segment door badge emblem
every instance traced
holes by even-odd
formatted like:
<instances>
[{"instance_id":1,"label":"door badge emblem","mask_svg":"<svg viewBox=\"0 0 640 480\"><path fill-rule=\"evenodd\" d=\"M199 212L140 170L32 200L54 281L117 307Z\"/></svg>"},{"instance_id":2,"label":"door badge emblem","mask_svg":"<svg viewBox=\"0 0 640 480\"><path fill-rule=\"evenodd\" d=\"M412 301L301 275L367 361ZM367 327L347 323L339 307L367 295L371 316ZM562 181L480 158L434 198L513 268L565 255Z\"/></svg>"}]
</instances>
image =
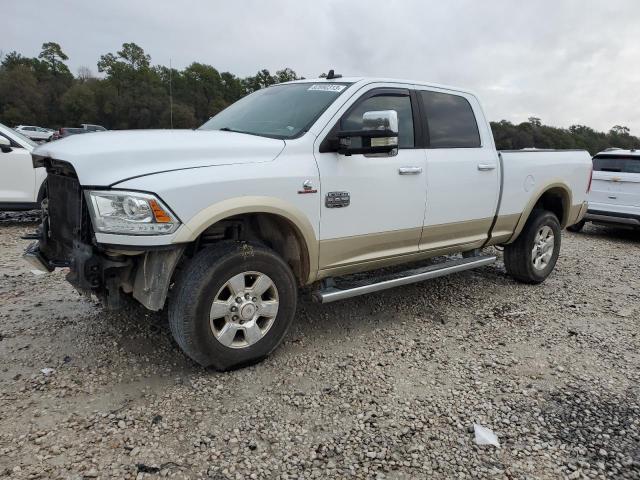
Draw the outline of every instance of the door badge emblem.
<instances>
[{"instance_id":1,"label":"door badge emblem","mask_svg":"<svg viewBox=\"0 0 640 480\"><path fill-rule=\"evenodd\" d=\"M350 204L350 193L342 191L343 192L328 192L325 198L325 208L339 208L348 207Z\"/></svg>"}]
</instances>

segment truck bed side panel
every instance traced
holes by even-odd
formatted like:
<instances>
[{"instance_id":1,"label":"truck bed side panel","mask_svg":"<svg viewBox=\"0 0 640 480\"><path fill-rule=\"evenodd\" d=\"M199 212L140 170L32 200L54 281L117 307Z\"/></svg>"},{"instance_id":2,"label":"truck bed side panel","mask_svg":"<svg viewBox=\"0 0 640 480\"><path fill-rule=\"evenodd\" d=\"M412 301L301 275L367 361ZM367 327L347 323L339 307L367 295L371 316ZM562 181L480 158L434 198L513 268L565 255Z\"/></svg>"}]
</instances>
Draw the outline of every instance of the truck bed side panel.
<instances>
[{"instance_id":1,"label":"truck bed side panel","mask_svg":"<svg viewBox=\"0 0 640 480\"><path fill-rule=\"evenodd\" d=\"M568 193L568 206L570 211L559 221L564 225L577 215L586 199L586 191L588 186L591 163L591 157L587 151L575 150L556 151L550 150L522 150L520 151L501 151L504 178L502 199L498 214L498 220L494 228L492 243L506 242L517 234L536 203L545 192L552 188L561 189Z\"/></svg>"}]
</instances>

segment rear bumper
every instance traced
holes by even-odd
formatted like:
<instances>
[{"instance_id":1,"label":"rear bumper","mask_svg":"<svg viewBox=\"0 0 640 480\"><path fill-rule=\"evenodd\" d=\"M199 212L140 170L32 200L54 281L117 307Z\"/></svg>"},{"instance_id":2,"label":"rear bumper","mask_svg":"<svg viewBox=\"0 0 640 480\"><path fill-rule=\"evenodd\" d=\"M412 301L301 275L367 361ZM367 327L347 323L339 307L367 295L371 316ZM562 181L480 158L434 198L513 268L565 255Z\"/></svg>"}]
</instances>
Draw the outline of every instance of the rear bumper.
<instances>
[{"instance_id":1,"label":"rear bumper","mask_svg":"<svg viewBox=\"0 0 640 480\"><path fill-rule=\"evenodd\" d=\"M584 220L596 223L611 224L640 227L640 215L628 213L610 212L598 210L593 210L589 209Z\"/></svg>"}]
</instances>

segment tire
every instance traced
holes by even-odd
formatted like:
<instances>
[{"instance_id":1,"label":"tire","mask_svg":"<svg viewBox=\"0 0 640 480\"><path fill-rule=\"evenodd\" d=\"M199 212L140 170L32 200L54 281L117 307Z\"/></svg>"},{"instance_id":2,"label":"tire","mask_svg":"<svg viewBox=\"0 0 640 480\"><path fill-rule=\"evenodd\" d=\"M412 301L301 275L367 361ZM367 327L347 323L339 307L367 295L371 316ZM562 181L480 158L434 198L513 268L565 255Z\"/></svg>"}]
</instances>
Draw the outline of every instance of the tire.
<instances>
[{"instance_id":1,"label":"tire","mask_svg":"<svg viewBox=\"0 0 640 480\"><path fill-rule=\"evenodd\" d=\"M45 178L40 186L36 201L38 205L38 208L40 208L42 202L47 195L47 182L46 178Z\"/></svg>"},{"instance_id":2,"label":"tire","mask_svg":"<svg viewBox=\"0 0 640 480\"><path fill-rule=\"evenodd\" d=\"M505 246L504 251L504 262L507 272L515 279L523 283L538 284L544 281L552 271L559 255L561 243L561 228L557 218L552 212L536 209L531 214L522 232L514 242ZM548 242L542 243L542 237L549 239L548 233L552 234L550 248ZM535 264L534 260L534 248L538 242L539 247L535 254Z\"/></svg>"},{"instance_id":3,"label":"tire","mask_svg":"<svg viewBox=\"0 0 640 480\"><path fill-rule=\"evenodd\" d=\"M576 233L581 231L585 225L586 221L585 220L581 220L581 221L573 225L567 227L567 229L568 231Z\"/></svg>"},{"instance_id":4,"label":"tire","mask_svg":"<svg viewBox=\"0 0 640 480\"><path fill-rule=\"evenodd\" d=\"M202 366L224 371L255 363L265 358L281 343L293 321L297 300L296 280L288 265L273 251L259 244L227 241L202 250L190 261L177 278L169 305L169 325L176 342L187 355ZM268 285L264 293L258 293Z\"/></svg>"}]
</instances>

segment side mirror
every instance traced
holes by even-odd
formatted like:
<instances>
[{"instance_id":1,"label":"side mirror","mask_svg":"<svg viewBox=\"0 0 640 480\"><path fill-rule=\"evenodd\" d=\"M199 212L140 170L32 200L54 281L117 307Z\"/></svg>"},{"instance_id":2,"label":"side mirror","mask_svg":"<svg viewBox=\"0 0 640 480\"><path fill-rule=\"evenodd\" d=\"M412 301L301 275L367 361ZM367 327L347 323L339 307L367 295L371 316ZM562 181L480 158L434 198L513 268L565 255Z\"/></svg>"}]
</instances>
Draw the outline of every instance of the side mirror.
<instances>
[{"instance_id":1,"label":"side mirror","mask_svg":"<svg viewBox=\"0 0 640 480\"><path fill-rule=\"evenodd\" d=\"M363 113L362 130L350 131L339 131L337 134L339 140L338 153L346 155L358 154L393 153L398 147L398 116L396 110L385 110L383 111L372 111ZM360 138L360 142L352 142L356 138Z\"/></svg>"},{"instance_id":2,"label":"side mirror","mask_svg":"<svg viewBox=\"0 0 640 480\"><path fill-rule=\"evenodd\" d=\"M0 136L0 149L3 153L7 153L12 151L12 149L10 141L5 137L1 135Z\"/></svg>"}]
</instances>

